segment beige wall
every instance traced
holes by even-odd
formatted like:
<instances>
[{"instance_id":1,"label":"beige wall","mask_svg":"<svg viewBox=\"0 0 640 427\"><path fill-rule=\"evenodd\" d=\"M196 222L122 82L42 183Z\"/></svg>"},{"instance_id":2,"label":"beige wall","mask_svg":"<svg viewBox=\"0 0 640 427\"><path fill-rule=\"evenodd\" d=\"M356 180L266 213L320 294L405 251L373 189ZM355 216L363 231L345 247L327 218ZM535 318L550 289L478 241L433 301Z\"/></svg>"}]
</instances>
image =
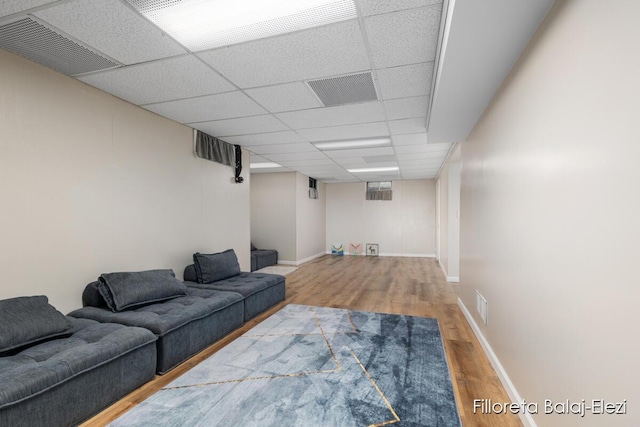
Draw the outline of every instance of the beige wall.
<instances>
[{"instance_id":1,"label":"beige wall","mask_svg":"<svg viewBox=\"0 0 640 427\"><path fill-rule=\"evenodd\" d=\"M251 240L258 249L274 249L278 251L279 261L292 262L296 261L296 174L292 172L285 172L281 173L260 173L251 175Z\"/></svg>"},{"instance_id":2,"label":"beige wall","mask_svg":"<svg viewBox=\"0 0 640 427\"><path fill-rule=\"evenodd\" d=\"M638 351L638 245L640 241L640 152L638 118L640 59L638 54L640 3L634 0L604 2L597 0L558 1L529 47L466 142L462 142L461 299L479 324L473 295L478 288L489 303L489 324L480 328L520 395L529 402L604 399L613 403L628 400L628 415L533 415L538 426L637 426L640 418L640 371L636 368Z\"/></svg>"},{"instance_id":3,"label":"beige wall","mask_svg":"<svg viewBox=\"0 0 640 427\"><path fill-rule=\"evenodd\" d=\"M280 173L252 173L251 196L251 237L254 244L257 248L276 249L279 253L279 263L298 264L324 252L326 221L325 213L326 201L326 192L324 183L318 183L319 199L315 200L308 198L308 177L296 172L284 172Z\"/></svg>"},{"instance_id":4,"label":"beige wall","mask_svg":"<svg viewBox=\"0 0 640 427\"><path fill-rule=\"evenodd\" d=\"M325 253L326 229L326 185L321 182L317 182L318 190L318 199L310 199L308 196L308 177L296 172L296 245L297 251L296 258L296 262L305 261Z\"/></svg>"},{"instance_id":5,"label":"beige wall","mask_svg":"<svg viewBox=\"0 0 640 427\"><path fill-rule=\"evenodd\" d=\"M54 306L65 313L80 306L83 287L104 272L172 267L179 278L194 251L212 252L232 247L236 250L243 268L249 268L249 183L232 185L233 169L195 158L192 153L192 130L115 98L82 83L0 50L0 199L2 203L0 226L0 298L39 294L47 295Z\"/></svg>"},{"instance_id":6,"label":"beige wall","mask_svg":"<svg viewBox=\"0 0 640 427\"><path fill-rule=\"evenodd\" d=\"M440 257L439 261L448 281L457 282L459 279L459 262L460 220L459 216L460 208L460 145L458 144L452 152L446 163L440 171L438 180L440 187L440 199L438 204L440 211Z\"/></svg>"},{"instance_id":7,"label":"beige wall","mask_svg":"<svg viewBox=\"0 0 640 427\"><path fill-rule=\"evenodd\" d=\"M365 201L365 183L327 184L327 234L326 247L329 251L333 243L343 243L347 252L351 243L362 243L364 248L365 243L378 243L380 255L417 256L435 256L435 181L430 180L393 181L393 201Z\"/></svg>"}]
</instances>

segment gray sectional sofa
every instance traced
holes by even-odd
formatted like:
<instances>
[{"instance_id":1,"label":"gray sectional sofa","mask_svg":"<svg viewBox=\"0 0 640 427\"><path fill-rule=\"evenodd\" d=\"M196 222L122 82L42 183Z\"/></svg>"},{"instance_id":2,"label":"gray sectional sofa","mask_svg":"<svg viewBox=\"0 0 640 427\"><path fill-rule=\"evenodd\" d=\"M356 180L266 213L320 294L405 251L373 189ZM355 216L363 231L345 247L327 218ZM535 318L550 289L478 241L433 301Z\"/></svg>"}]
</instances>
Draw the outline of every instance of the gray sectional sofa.
<instances>
[{"instance_id":1,"label":"gray sectional sofa","mask_svg":"<svg viewBox=\"0 0 640 427\"><path fill-rule=\"evenodd\" d=\"M257 249L252 243L251 248L251 270L252 272L263 268L269 266L278 264L278 251L271 249Z\"/></svg>"},{"instance_id":2,"label":"gray sectional sofa","mask_svg":"<svg viewBox=\"0 0 640 427\"><path fill-rule=\"evenodd\" d=\"M185 270L186 282L177 280L172 270L102 274L98 281L87 285L82 296L83 307L64 316L48 304L46 297L22 297L0 302L0 426L71 426L82 422L153 378L155 373L163 374L231 332L247 321L285 298L285 280L283 276L241 272L234 251L212 254L194 254L194 264Z\"/></svg>"},{"instance_id":3,"label":"gray sectional sofa","mask_svg":"<svg viewBox=\"0 0 640 427\"><path fill-rule=\"evenodd\" d=\"M156 366L156 337L146 329L68 317L53 308L45 296L14 298L0 302L0 426L25 427L76 425L100 411L153 378Z\"/></svg>"}]
</instances>

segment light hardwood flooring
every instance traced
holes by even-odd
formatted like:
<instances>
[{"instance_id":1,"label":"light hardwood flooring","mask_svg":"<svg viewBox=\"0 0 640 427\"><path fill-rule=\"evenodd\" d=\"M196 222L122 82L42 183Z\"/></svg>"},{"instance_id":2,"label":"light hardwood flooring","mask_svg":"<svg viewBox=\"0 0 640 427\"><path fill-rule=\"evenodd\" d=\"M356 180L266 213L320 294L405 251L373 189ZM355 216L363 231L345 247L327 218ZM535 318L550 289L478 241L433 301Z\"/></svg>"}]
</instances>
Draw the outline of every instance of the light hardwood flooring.
<instances>
[{"instance_id":1,"label":"light hardwood flooring","mask_svg":"<svg viewBox=\"0 0 640 427\"><path fill-rule=\"evenodd\" d=\"M223 347L228 343L287 304L292 303L438 318L450 367L458 407L464 427L500 427L523 426L516 415L485 415L473 413L474 399L490 399L494 402L510 402L509 398L457 304L456 284L447 283L436 259L424 258L333 256L328 255L299 266L298 270L287 276L287 296L286 300L252 320L242 327L163 376L159 376L86 422L83 426L102 426L119 416L183 373Z\"/></svg>"}]
</instances>

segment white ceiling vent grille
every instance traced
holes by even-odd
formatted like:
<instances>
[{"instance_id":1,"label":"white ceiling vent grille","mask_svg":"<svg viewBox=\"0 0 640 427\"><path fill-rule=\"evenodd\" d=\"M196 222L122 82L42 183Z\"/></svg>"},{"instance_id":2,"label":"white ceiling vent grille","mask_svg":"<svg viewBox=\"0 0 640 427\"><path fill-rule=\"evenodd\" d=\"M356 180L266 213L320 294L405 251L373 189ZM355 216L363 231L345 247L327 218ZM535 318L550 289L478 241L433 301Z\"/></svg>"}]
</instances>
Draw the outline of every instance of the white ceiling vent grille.
<instances>
[{"instance_id":1,"label":"white ceiling vent grille","mask_svg":"<svg viewBox=\"0 0 640 427\"><path fill-rule=\"evenodd\" d=\"M331 78L312 80L306 82L325 107L365 102L378 100L376 91L371 72L361 73Z\"/></svg>"},{"instance_id":2,"label":"white ceiling vent grille","mask_svg":"<svg viewBox=\"0 0 640 427\"><path fill-rule=\"evenodd\" d=\"M0 26L0 47L45 66L70 76L116 67L121 65L98 54L76 42L71 40L29 17L15 22Z\"/></svg>"}]
</instances>

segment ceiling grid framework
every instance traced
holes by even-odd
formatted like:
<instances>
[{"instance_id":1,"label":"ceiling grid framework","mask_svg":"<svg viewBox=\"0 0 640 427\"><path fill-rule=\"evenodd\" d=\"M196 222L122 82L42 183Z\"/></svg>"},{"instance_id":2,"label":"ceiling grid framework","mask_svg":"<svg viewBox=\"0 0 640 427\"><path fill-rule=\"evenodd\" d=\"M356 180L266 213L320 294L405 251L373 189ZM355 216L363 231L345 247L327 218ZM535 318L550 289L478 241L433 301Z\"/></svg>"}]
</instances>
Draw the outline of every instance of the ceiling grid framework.
<instances>
[{"instance_id":1,"label":"ceiling grid framework","mask_svg":"<svg viewBox=\"0 0 640 427\"><path fill-rule=\"evenodd\" d=\"M294 170L325 182L352 182L383 179L434 179L451 146L450 143L428 143L426 125L443 4L434 0L356 0L357 18L205 50L182 43L134 10L135 5L123 0L66 0L61 2L23 1L23 7L0 5L0 26L34 16L51 27L78 40L91 50L119 62L115 68L75 75L81 81L158 114L246 148L252 152L252 162L274 162L282 165L267 172ZM306 82L366 74L371 76L376 98L339 100L326 106L316 96ZM359 140L366 138L390 138L390 145L385 147L322 151L313 144L326 141ZM379 172L358 175L347 170L362 167L385 167L398 166L399 173Z\"/></svg>"}]
</instances>

